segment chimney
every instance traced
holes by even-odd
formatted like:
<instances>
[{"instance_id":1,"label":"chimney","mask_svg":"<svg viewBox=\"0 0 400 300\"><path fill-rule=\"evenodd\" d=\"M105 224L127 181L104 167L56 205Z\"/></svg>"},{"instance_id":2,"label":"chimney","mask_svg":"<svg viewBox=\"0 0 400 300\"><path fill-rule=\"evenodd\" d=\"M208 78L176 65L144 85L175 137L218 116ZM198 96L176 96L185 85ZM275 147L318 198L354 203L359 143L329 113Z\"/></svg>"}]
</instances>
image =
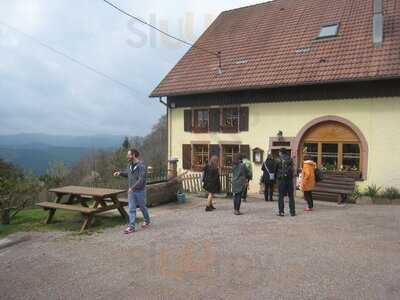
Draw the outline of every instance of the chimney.
<instances>
[{"instance_id":1,"label":"chimney","mask_svg":"<svg viewBox=\"0 0 400 300\"><path fill-rule=\"evenodd\" d=\"M373 43L375 48L380 48L382 47L383 39L383 22L384 22L383 18L383 14L382 1L384 0L373 0Z\"/></svg>"}]
</instances>

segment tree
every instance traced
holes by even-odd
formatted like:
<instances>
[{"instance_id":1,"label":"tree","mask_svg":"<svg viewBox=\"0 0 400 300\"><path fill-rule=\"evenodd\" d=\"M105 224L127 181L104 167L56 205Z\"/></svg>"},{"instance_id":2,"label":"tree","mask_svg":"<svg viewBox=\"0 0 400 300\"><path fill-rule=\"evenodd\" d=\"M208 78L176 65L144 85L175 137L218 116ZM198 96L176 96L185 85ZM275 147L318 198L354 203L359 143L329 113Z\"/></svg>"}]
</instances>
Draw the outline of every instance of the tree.
<instances>
[{"instance_id":1,"label":"tree","mask_svg":"<svg viewBox=\"0 0 400 300\"><path fill-rule=\"evenodd\" d=\"M126 136L124 139L123 144L122 142L122 147L124 150L128 150L130 147L130 142L128 137Z\"/></svg>"},{"instance_id":2,"label":"tree","mask_svg":"<svg viewBox=\"0 0 400 300\"><path fill-rule=\"evenodd\" d=\"M15 217L20 211L29 206L35 203L38 198L40 192L43 188L43 184L34 174L29 174L22 177L0 177L0 201L1 223L4 224L9 224L11 219ZM11 210L13 212L11 215Z\"/></svg>"},{"instance_id":3,"label":"tree","mask_svg":"<svg viewBox=\"0 0 400 300\"><path fill-rule=\"evenodd\" d=\"M59 187L65 184L65 182L71 171L70 170L63 162L61 162L54 161L49 163L48 170L47 168L46 173L42 178L42 179L45 183L47 188L52 188Z\"/></svg>"},{"instance_id":4,"label":"tree","mask_svg":"<svg viewBox=\"0 0 400 300\"><path fill-rule=\"evenodd\" d=\"M0 177L10 178L11 177L20 177L22 176L22 172L18 168L11 164L7 162L0 158Z\"/></svg>"}]
</instances>

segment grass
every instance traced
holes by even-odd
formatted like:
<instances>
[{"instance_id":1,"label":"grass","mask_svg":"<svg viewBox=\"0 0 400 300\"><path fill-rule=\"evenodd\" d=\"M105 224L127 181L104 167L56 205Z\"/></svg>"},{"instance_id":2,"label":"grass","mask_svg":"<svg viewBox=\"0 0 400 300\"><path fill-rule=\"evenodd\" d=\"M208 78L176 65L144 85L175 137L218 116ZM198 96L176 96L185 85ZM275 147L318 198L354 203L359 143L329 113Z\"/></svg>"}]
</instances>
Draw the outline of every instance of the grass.
<instances>
[{"instance_id":1,"label":"grass","mask_svg":"<svg viewBox=\"0 0 400 300\"><path fill-rule=\"evenodd\" d=\"M11 225L0 225L0 239L11 234L19 232L67 232L73 234L79 234L80 229L83 221L83 217L80 213L61 210L57 210L53 218L52 224L43 224L48 214L48 212L38 208L26 209L17 214L11 221ZM127 222L118 214L114 216L106 215L99 215L95 216L94 221L88 230L81 234L89 235L94 233L98 233L105 229L123 225Z\"/></svg>"}]
</instances>

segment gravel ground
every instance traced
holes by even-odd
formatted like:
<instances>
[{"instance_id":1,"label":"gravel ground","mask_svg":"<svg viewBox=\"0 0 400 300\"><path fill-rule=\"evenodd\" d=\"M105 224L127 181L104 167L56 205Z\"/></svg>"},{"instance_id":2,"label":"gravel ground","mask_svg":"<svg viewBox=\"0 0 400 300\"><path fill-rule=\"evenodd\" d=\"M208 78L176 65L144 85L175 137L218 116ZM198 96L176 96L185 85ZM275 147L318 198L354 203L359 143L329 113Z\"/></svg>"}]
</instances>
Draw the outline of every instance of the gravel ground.
<instances>
[{"instance_id":1,"label":"gravel ground","mask_svg":"<svg viewBox=\"0 0 400 300\"><path fill-rule=\"evenodd\" d=\"M275 216L276 204L254 199L243 205L244 216L233 216L231 201L218 200L216 212L205 213L199 199L191 199L191 203L185 206L170 205L152 210L154 224L152 228L140 231L128 237L121 234L122 228L114 228L92 236L68 236L50 233L24 234L15 235L2 242L11 246L0 248L0 299L232 299L400 299L400 206L360 206L350 205L341 207L328 203L317 203L315 213L302 213L303 203L298 201L298 216L281 218ZM12 240L21 241L13 245Z\"/></svg>"}]
</instances>

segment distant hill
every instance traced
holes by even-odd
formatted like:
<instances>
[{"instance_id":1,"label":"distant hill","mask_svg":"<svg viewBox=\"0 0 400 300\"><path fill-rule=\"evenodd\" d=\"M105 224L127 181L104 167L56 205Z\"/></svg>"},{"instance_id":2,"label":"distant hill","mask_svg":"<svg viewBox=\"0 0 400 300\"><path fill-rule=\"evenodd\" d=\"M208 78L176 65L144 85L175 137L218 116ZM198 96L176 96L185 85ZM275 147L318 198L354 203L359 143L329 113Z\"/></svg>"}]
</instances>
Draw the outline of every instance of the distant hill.
<instances>
[{"instance_id":1,"label":"distant hill","mask_svg":"<svg viewBox=\"0 0 400 300\"><path fill-rule=\"evenodd\" d=\"M60 147L45 146L32 148L26 147L27 148L22 147L6 148L0 146L0 158L17 166L26 171L30 170L34 172L38 175L44 175L50 162L55 161L63 162L67 165L70 165L80 160L83 156L91 151L89 148Z\"/></svg>"},{"instance_id":2,"label":"distant hill","mask_svg":"<svg viewBox=\"0 0 400 300\"><path fill-rule=\"evenodd\" d=\"M119 146L122 142L124 137L116 135L104 135L82 136L51 135L43 134L36 134L22 133L24 134L8 135L0 135L0 147L5 146L10 147L21 146L25 147L31 145L44 145L58 147L67 147L90 148L114 148Z\"/></svg>"},{"instance_id":3,"label":"distant hill","mask_svg":"<svg viewBox=\"0 0 400 300\"><path fill-rule=\"evenodd\" d=\"M50 161L59 161L69 165L79 161L83 156L95 150L106 149L115 149L120 146L123 140L122 136L103 135L89 136L62 136L39 134L19 134L17 135L0 135L0 158L17 166L26 171L30 170L34 171L37 175L43 175L47 169Z\"/></svg>"}]
</instances>

